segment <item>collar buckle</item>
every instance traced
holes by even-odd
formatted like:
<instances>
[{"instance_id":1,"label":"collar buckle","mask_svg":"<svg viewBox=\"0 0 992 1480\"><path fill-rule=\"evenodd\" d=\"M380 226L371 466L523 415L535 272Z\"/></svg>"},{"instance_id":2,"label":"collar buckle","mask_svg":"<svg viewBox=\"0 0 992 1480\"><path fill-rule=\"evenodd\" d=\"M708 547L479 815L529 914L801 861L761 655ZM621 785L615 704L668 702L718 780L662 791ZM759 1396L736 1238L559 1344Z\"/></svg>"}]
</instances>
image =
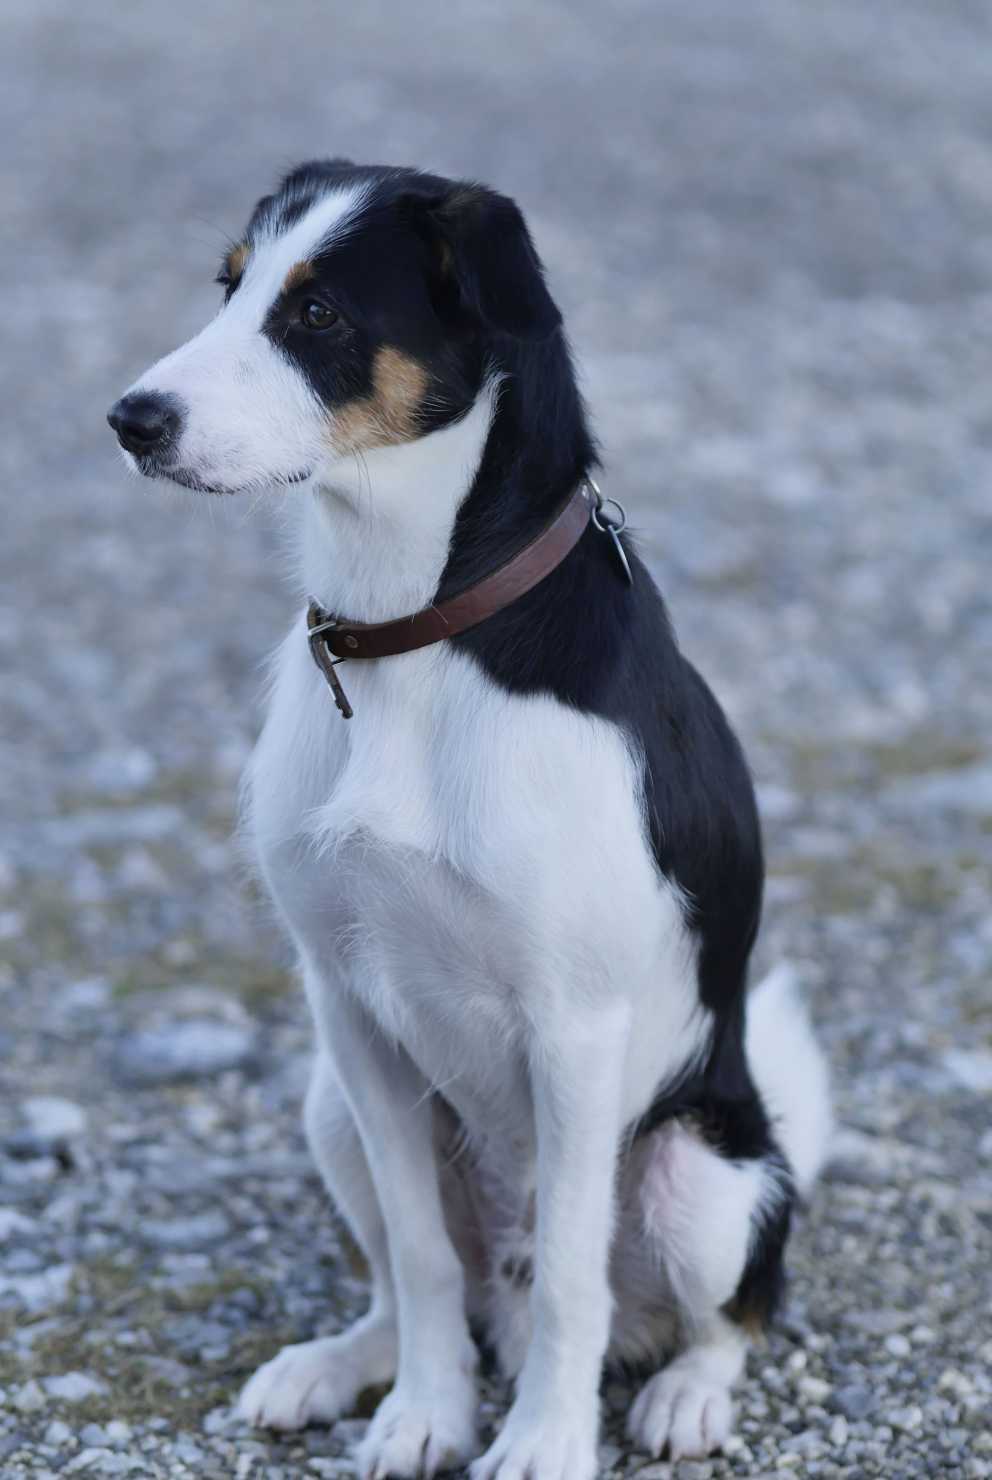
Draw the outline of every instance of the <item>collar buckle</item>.
<instances>
[{"instance_id":1,"label":"collar buckle","mask_svg":"<svg viewBox=\"0 0 992 1480\"><path fill-rule=\"evenodd\" d=\"M336 664L345 660L333 658L326 642L326 634L339 626L337 619L329 616L317 603L311 601L307 615L308 642L311 654L331 690L336 705L345 720L352 718L354 712L336 670Z\"/></svg>"},{"instance_id":2,"label":"collar buckle","mask_svg":"<svg viewBox=\"0 0 992 1480\"><path fill-rule=\"evenodd\" d=\"M626 552L619 537L627 526L627 515L624 506L614 498L604 496L598 484L589 476L586 481L594 496L594 505L591 515L591 522L597 531L608 534L612 542L619 564L628 584L633 584L633 576Z\"/></svg>"}]
</instances>

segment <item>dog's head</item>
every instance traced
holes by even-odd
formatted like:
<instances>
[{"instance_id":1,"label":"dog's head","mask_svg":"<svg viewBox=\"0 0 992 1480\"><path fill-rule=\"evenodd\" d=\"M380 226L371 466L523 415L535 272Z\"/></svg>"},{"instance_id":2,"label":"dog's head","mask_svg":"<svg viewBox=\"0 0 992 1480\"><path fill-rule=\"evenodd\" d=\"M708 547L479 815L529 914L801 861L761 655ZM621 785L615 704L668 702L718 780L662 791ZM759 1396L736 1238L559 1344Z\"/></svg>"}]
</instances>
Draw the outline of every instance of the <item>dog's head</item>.
<instances>
[{"instance_id":1,"label":"dog's head","mask_svg":"<svg viewBox=\"0 0 992 1480\"><path fill-rule=\"evenodd\" d=\"M226 253L218 279L225 296L220 312L199 335L151 367L112 409L108 418L131 464L142 472L210 492L236 492L329 477L339 459L421 437L465 413L498 356L500 338L543 339L561 323L522 216L513 201L486 188L406 170L356 166L336 159L305 164L288 175L275 193L259 200L241 240Z\"/></svg>"}]
</instances>

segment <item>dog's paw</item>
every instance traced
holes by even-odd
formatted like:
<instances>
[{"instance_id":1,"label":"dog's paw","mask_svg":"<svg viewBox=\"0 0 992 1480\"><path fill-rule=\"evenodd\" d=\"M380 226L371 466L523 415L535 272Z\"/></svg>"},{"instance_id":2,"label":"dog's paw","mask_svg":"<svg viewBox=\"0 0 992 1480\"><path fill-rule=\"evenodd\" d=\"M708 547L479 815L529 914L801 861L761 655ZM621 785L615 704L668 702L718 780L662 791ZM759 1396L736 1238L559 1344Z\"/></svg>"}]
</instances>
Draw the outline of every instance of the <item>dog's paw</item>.
<instances>
[{"instance_id":1,"label":"dog's paw","mask_svg":"<svg viewBox=\"0 0 992 1480\"><path fill-rule=\"evenodd\" d=\"M733 1420L733 1406L727 1387L711 1380L688 1366L680 1367L677 1359L671 1366L659 1372L644 1385L631 1408L627 1422L628 1435L640 1451L659 1457L667 1446L670 1458L703 1458L722 1446L731 1435Z\"/></svg>"},{"instance_id":2,"label":"dog's paw","mask_svg":"<svg viewBox=\"0 0 992 1480\"><path fill-rule=\"evenodd\" d=\"M405 1390L399 1385L381 1403L358 1450L357 1459L359 1474L366 1480L413 1480L463 1466L478 1450L475 1421L476 1393L474 1378L456 1370L435 1389Z\"/></svg>"},{"instance_id":3,"label":"dog's paw","mask_svg":"<svg viewBox=\"0 0 992 1480\"><path fill-rule=\"evenodd\" d=\"M598 1425L598 1415L594 1404L592 1413L570 1415L554 1410L546 1414L525 1414L513 1407L502 1429L487 1452L470 1469L471 1480L593 1480L598 1471L596 1442Z\"/></svg>"},{"instance_id":4,"label":"dog's paw","mask_svg":"<svg viewBox=\"0 0 992 1480\"><path fill-rule=\"evenodd\" d=\"M284 1430L300 1429L311 1423L331 1423L353 1409L360 1393L368 1387L391 1381L395 1375L396 1343L395 1333L385 1326L357 1327L341 1335L287 1347L256 1371L242 1391L238 1405L239 1416L253 1426Z\"/></svg>"}]
</instances>

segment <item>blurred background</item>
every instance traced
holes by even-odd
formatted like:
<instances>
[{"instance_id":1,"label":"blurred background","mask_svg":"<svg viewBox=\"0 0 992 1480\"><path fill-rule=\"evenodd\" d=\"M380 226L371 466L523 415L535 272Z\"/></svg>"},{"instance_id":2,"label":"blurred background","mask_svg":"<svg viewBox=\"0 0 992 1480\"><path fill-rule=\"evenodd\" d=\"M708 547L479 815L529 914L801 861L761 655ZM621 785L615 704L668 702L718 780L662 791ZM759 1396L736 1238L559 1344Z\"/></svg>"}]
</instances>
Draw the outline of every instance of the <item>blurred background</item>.
<instances>
[{"instance_id":1,"label":"blurred background","mask_svg":"<svg viewBox=\"0 0 992 1480\"><path fill-rule=\"evenodd\" d=\"M619 1437L630 1388L610 1382L603 1474L991 1475L992 963L992 502L992 15L983 0L801 6L786 0L632 0L622 6L513 0L428 8L383 4L4 0L0 99L2 472L0 786L0 1468L3 1474L340 1475L361 1419L283 1442L239 1428L226 1407L240 1380L284 1341L335 1328L362 1302L360 1270L327 1213L297 1130L309 1035L283 947L244 876L233 833L238 775L259 726L261 667L294 610L275 527L263 509L185 497L124 476L104 412L146 365L198 329L219 301L211 281L222 247L285 167L326 152L477 177L515 195L528 215L573 339L604 450L606 491L624 500L691 656L709 677L743 736L760 784L771 868L761 964L789 963L805 983L834 1065L841 1124L835 1163L796 1235L789 1312L743 1388L740 1438L724 1459L648 1470Z\"/></svg>"}]
</instances>

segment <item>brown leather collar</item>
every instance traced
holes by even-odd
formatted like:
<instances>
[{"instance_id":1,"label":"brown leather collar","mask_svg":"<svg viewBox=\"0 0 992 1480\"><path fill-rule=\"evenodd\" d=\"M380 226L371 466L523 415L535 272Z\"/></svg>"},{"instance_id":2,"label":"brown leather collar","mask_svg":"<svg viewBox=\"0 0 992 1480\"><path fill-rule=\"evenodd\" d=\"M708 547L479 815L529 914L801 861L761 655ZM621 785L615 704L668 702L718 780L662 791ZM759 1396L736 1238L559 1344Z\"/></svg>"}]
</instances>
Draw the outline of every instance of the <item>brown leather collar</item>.
<instances>
[{"instance_id":1,"label":"brown leather collar","mask_svg":"<svg viewBox=\"0 0 992 1480\"><path fill-rule=\"evenodd\" d=\"M577 544L598 506L599 494L590 480L583 479L560 507L553 519L532 541L493 572L451 598L404 618L369 624L347 622L328 613L312 600L307 615L309 645L314 659L334 693L335 701L345 719L354 714L334 666L342 660L379 658L410 652L469 630L523 596L554 570Z\"/></svg>"}]
</instances>

